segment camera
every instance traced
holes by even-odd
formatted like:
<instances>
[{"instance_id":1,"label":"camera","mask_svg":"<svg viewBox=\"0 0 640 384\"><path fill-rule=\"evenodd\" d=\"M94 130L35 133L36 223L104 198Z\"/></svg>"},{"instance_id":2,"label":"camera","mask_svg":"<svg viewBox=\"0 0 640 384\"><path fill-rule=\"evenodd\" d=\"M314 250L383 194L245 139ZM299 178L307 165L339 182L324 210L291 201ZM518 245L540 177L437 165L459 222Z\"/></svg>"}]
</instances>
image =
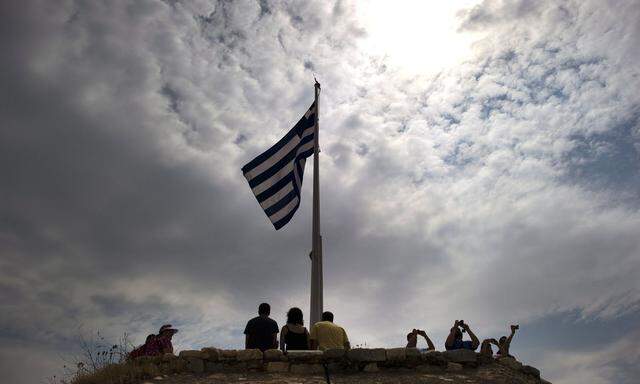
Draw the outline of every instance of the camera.
<instances>
[{"instance_id":1,"label":"camera","mask_svg":"<svg viewBox=\"0 0 640 384\"><path fill-rule=\"evenodd\" d=\"M464 325L465 325L463 320L459 320L458 324L461 329L461 332L464 333L467 331L464 329Z\"/></svg>"}]
</instances>

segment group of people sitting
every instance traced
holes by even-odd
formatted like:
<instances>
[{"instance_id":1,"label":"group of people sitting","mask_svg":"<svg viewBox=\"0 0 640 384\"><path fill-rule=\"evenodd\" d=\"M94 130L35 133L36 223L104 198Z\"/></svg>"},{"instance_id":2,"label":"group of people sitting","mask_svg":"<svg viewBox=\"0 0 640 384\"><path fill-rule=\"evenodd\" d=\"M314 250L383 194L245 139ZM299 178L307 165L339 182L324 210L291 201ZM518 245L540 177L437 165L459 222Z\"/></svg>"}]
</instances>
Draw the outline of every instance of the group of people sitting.
<instances>
[{"instance_id":1,"label":"group of people sitting","mask_svg":"<svg viewBox=\"0 0 640 384\"><path fill-rule=\"evenodd\" d=\"M270 306L266 303L261 303L258 309L258 316L251 319L247 324L244 331L246 349L258 349L262 351L279 348L283 351L298 350L324 350L332 348L339 348L350 349L350 344L345 330L333 322L335 316L330 312L323 312L321 321L313 325L309 331L304 327L303 314L300 308L294 307L287 312L287 323L280 330L276 321L270 318ZM467 324L462 320L456 320L445 342L445 350L467 349L475 351L480 345L479 340ZM493 338L483 340L480 353L490 356L493 356L492 344L498 348L496 355L500 357L510 356L509 350L512 339L519 325L511 325L511 335L500 337L499 341ZM424 330L414 329L407 335L407 348L417 348L418 336L423 336L427 344L427 351L435 351L435 346ZM468 334L471 340L463 340L464 333ZM278 333L280 334L278 343Z\"/></svg>"},{"instance_id":2,"label":"group of people sitting","mask_svg":"<svg viewBox=\"0 0 640 384\"><path fill-rule=\"evenodd\" d=\"M147 336L144 344L136 348L129 353L129 358L135 358L141 356L160 356L166 353L173 353L172 336L179 331L173 328L171 324L167 324L160 327L158 334L151 334Z\"/></svg>"},{"instance_id":3,"label":"group of people sitting","mask_svg":"<svg viewBox=\"0 0 640 384\"><path fill-rule=\"evenodd\" d=\"M258 316L248 321L244 330L246 349L259 349L263 351L270 349L280 349L285 352L295 350L303 350L350 349L350 344L346 331L334 322L334 314L327 311L322 314L322 320L314 324L309 332L304 325L302 309L294 307L287 312L287 323L280 329L277 322L269 317L271 309L269 303L261 303L258 308ZM145 344L133 350L129 356L133 358L140 356L155 356L173 352L172 336L179 331L168 324L162 326L157 335L152 334L147 337ZM445 342L445 350L465 349L475 351L480 345L478 338L463 320L456 320ZM492 344L498 348L496 357L513 357L509 354L510 344L519 325L511 325L511 332L509 336L503 336L498 340L493 338L484 340L481 345L480 353L489 356L493 355ZM435 346L424 330L414 329L407 335L407 348L417 348L418 336L422 336L427 344L427 351L435 351ZM471 340L463 340L464 333L468 334Z\"/></svg>"},{"instance_id":4,"label":"group of people sitting","mask_svg":"<svg viewBox=\"0 0 640 384\"><path fill-rule=\"evenodd\" d=\"M258 316L248 321L244 331L246 349L258 349L262 351L279 348L284 351L299 350L308 350L340 348L349 349L350 344L345 330L333 322L335 316L330 312L323 312L321 320L313 325L309 332L304 326L302 309L294 307L287 312L287 323L280 330L276 321L270 318L270 305L266 303L261 303L258 309ZM278 342L278 332L280 337Z\"/></svg>"}]
</instances>

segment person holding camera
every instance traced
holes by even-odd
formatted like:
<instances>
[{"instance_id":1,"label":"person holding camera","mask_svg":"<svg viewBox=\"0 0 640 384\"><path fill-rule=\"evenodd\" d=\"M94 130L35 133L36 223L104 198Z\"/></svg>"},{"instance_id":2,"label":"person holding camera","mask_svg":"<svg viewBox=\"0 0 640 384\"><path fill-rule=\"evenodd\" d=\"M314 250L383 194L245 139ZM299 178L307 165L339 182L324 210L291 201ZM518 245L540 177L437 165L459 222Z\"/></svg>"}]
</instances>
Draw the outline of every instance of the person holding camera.
<instances>
[{"instance_id":1,"label":"person holding camera","mask_svg":"<svg viewBox=\"0 0 640 384\"><path fill-rule=\"evenodd\" d=\"M414 329L408 334L407 335L407 343L406 348L416 348L417 346L417 336L419 335L424 337L426 341L428 346L427 351L431 351L435 350L435 346L434 345L424 330Z\"/></svg>"},{"instance_id":2,"label":"person holding camera","mask_svg":"<svg viewBox=\"0 0 640 384\"><path fill-rule=\"evenodd\" d=\"M481 347L481 354L489 356L492 356L493 350L492 352L491 344L495 345L498 349L495 357L513 357L509 352L510 344L514 335L515 335L515 331L519 329L519 325L511 325L511 334L508 336L502 336L499 341L493 338L484 340Z\"/></svg>"},{"instance_id":3,"label":"person holding camera","mask_svg":"<svg viewBox=\"0 0 640 384\"><path fill-rule=\"evenodd\" d=\"M451 329L449 334L445 342L445 349L447 350L466 349L474 351L477 349L480 343L477 337L471 330L467 324L462 320L455 320L454 325ZM468 334L471 339L470 341L463 341L463 332Z\"/></svg>"},{"instance_id":4,"label":"person holding camera","mask_svg":"<svg viewBox=\"0 0 640 384\"><path fill-rule=\"evenodd\" d=\"M503 336L499 339L498 346L499 349L497 353L498 357L514 357L509 354L510 345L514 335L517 329L518 330L520 325L510 325L511 332L509 336Z\"/></svg>"}]
</instances>

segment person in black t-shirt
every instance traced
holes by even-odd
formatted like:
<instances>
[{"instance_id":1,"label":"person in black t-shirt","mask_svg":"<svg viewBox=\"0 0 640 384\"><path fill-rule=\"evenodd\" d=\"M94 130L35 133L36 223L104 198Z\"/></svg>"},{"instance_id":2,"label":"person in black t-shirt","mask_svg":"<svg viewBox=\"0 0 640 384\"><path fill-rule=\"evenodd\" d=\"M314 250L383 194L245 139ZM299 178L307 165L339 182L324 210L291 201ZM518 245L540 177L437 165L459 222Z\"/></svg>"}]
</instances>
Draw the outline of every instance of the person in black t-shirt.
<instances>
[{"instance_id":1,"label":"person in black t-shirt","mask_svg":"<svg viewBox=\"0 0 640 384\"><path fill-rule=\"evenodd\" d=\"M244 331L245 337L245 349L259 349L263 352L268 349L277 349L277 334L279 330L277 322L270 318L270 305L266 303L259 304L258 313L260 315L248 321Z\"/></svg>"}]
</instances>

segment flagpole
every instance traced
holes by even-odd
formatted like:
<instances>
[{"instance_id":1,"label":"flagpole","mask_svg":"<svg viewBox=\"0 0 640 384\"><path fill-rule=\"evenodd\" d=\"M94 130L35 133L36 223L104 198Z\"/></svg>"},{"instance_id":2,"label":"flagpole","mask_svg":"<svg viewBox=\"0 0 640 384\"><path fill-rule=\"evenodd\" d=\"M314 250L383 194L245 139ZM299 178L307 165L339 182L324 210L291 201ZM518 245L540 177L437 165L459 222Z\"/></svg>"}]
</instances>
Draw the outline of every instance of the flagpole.
<instances>
[{"instance_id":1,"label":"flagpole","mask_svg":"<svg viewBox=\"0 0 640 384\"><path fill-rule=\"evenodd\" d=\"M313 199L312 238L312 260L311 281L310 304L310 326L321 320L321 315L323 311L323 279L322 256L322 239L320 233L320 218L319 195L319 102L320 84L315 80L315 97L316 119L314 131L315 144L314 149Z\"/></svg>"}]
</instances>

